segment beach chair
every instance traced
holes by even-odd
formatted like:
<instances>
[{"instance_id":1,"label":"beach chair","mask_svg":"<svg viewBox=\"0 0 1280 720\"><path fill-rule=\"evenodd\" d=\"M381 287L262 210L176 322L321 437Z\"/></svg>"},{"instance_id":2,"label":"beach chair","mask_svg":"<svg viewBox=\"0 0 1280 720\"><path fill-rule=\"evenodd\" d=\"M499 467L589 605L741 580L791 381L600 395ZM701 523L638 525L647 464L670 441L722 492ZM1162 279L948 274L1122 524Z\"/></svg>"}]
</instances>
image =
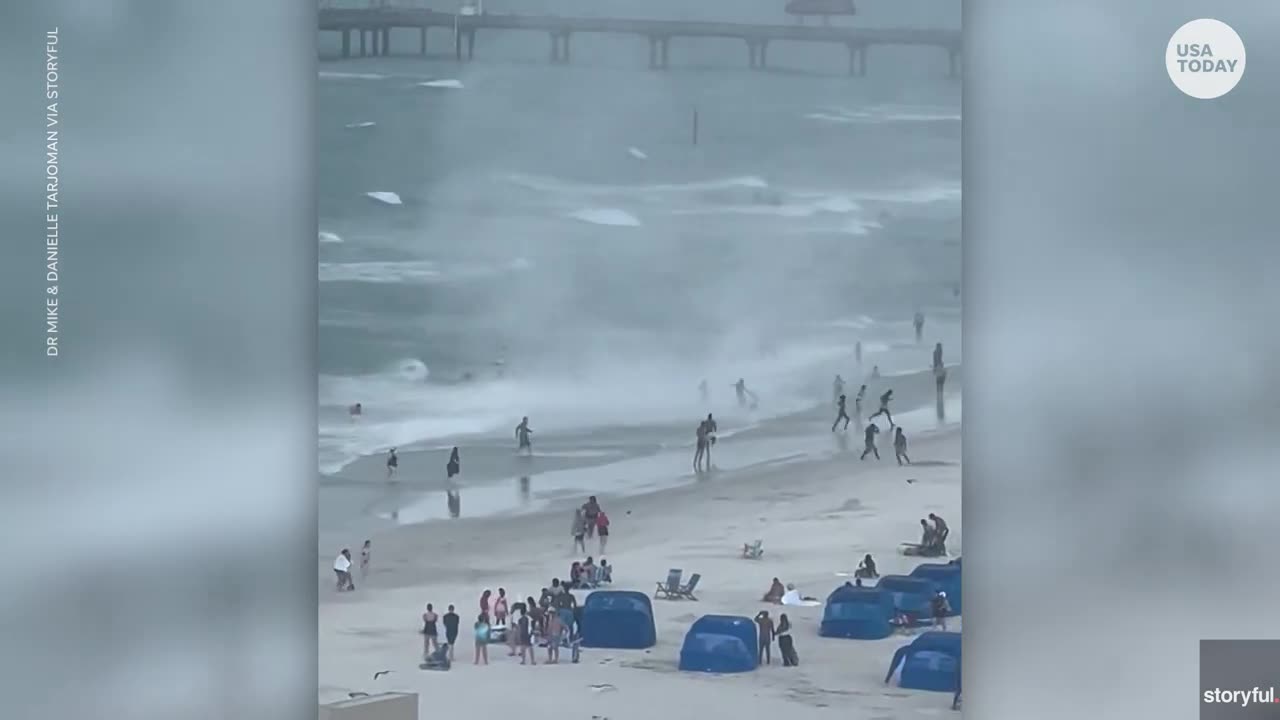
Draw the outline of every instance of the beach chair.
<instances>
[{"instance_id":1,"label":"beach chair","mask_svg":"<svg viewBox=\"0 0 1280 720\"><path fill-rule=\"evenodd\" d=\"M677 597L697 601L697 599L693 594L700 580L700 574L694 572L691 576L687 585L679 588Z\"/></svg>"},{"instance_id":2,"label":"beach chair","mask_svg":"<svg viewBox=\"0 0 1280 720\"><path fill-rule=\"evenodd\" d=\"M763 555L762 540L758 539L752 543L743 545L742 557L745 559L760 559Z\"/></svg>"},{"instance_id":3,"label":"beach chair","mask_svg":"<svg viewBox=\"0 0 1280 720\"><path fill-rule=\"evenodd\" d=\"M670 569L666 581L657 583L657 587L654 594L655 599L661 598L678 599L681 595L681 587L682 569Z\"/></svg>"},{"instance_id":4,"label":"beach chair","mask_svg":"<svg viewBox=\"0 0 1280 720\"><path fill-rule=\"evenodd\" d=\"M420 669L427 670L437 670L446 671L450 669L451 665L448 655L449 646L447 643L441 645L424 660L419 666Z\"/></svg>"}]
</instances>

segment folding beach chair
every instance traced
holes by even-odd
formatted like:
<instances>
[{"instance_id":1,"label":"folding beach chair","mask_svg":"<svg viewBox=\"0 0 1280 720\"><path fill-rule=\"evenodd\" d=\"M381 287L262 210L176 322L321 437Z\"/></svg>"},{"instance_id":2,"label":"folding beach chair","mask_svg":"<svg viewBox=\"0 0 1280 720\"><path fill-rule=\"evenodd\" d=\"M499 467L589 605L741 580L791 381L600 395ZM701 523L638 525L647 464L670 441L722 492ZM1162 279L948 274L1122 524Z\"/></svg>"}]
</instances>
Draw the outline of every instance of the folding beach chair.
<instances>
[{"instance_id":1,"label":"folding beach chair","mask_svg":"<svg viewBox=\"0 0 1280 720\"><path fill-rule=\"evenodd\" d=\"M657 583L657 587L654 594L655 599L664 597L670 599L677 599L680 597L681 589L680 583L682 575L682 569L670 569L666 581Z\"/></svg>"},{"instance_id":2,"label":"folding beach chair","mask_svg":"<svg viewBox=\"0 0 1280 720\"><path fill-rule=\"evenodd\" d=\"M697 601L697 598L693 594L699 582L701 575L695 572L691 577L687 585L679 588L677 597Z\"/></svg>"},{"instance_id":3,"label":"folding beach chair","mask_svg":"<svg viewBox=\"0 0 1280 720\"><path fill-rule=\"evenodd\" d=\"M742 557L745 559L760 559L763 555L762 540L758 539L752 543L743 545L743 550Z\"/></svg>"}]
</instances>

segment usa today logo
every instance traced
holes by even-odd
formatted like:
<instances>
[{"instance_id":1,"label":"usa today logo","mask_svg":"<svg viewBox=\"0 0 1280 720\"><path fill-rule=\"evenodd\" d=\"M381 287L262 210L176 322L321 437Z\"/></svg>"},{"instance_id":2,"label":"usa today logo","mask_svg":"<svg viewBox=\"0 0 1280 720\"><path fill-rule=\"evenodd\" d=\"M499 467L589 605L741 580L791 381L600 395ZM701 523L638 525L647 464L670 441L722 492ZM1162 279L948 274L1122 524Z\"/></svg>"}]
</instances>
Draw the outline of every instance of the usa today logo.
<instances>
[{"instance_id":1,"label":"usa today logo","mask_svg":"<svg viewBox=\"0 0 1280 720\"><path fill-rule=\"evenodd\" d=\"M1202 18L1186 23L1173 34L1166 49L1166 67L1173 84L1188 96L1200 99L1214 99L1227 94L1240 82L1245 68L1245 48L1239 35L1228 25L1218 20Z\"/></svg>"}]
</instances>

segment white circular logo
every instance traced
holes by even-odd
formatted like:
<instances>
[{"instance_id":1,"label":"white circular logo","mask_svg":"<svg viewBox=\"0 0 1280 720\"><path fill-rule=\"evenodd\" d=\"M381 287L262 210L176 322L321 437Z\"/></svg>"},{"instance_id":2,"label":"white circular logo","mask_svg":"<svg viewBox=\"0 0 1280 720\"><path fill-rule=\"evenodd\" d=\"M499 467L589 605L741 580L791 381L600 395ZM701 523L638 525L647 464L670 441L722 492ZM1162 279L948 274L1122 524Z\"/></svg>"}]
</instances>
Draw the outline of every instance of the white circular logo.
<instances>
[{"instance_id":1,"label":"white circular logo","mask_svg":"<svg viewBox=\"0 0 1280 720\"><path fill-rule=\"evenodd\" d=\"M1166 67L1171 80L1186 95L1200 99L1214 99L1227 94L1240 82L1245 68L1245 48L1240 36L1227 24L1215 19L1202 18L1184 24L1171 37L1166 50Z\"/></svg>"}]
</instances>

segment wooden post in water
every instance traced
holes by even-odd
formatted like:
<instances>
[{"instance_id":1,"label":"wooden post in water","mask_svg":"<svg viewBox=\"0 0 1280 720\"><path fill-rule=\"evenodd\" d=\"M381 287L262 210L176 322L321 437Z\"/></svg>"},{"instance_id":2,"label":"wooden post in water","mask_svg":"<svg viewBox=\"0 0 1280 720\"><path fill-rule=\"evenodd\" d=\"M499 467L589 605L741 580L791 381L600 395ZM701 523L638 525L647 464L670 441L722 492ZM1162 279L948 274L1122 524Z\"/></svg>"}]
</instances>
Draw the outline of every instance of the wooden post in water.
<instances>
[{"instance_id":1,"label":"wooden post in water","mask_svg":"<svg viewBox=\"0 0 1280 720\"><path fill-rule=\"evenodd\" d=\"M692 115L692 144L696 146L698 144L699 126L699 118L697 109L695 108Z\"/></svg>"}]
</instances>

